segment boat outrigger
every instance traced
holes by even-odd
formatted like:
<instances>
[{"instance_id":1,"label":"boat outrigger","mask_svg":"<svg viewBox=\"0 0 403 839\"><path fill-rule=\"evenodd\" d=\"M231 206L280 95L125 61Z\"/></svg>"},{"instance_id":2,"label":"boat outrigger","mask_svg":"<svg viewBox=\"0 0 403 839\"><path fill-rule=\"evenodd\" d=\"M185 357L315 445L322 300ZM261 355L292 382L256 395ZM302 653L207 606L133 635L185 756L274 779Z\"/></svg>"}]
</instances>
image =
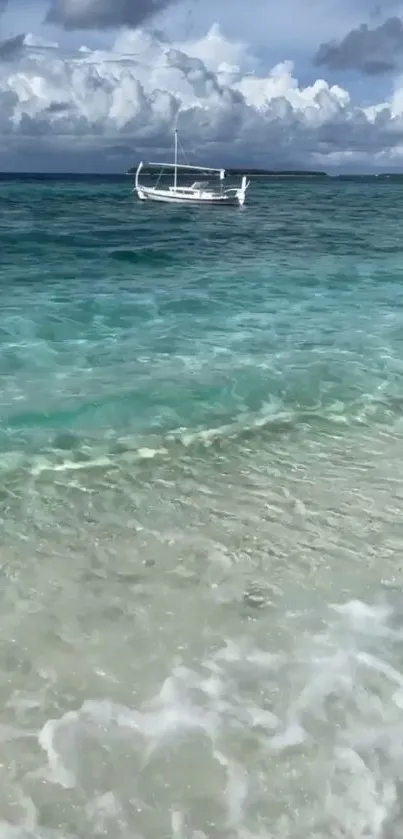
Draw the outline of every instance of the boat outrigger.
<instances>
[{"instance_id":1,"label":"boat outrigger","mask_svg":"<svg viewBox=\"0 0 403 839\"><path fill-rule=\"evenodd\" d=\"M145 164L140 162L136 170L134 191L140 200L149 200L161 202L187 204L196 204L233 205L244 206L246 194L250 182L243 175L240 187L224 188L225 170L201 166L195 166L183 164L178 164L178 133L175 129L175 156L174 163L150 163L146 164L148 170L153 167L161 167L161 171L155 186L149 186L140 183L140 174ZM203 173L210 173L219 174L220 187L214 188L206 181L196 181L187 187L178 185L178 170L187 172L196 171ZM173 184L168 186L160 186L160 181L163 169L173 169Z\"/></svg>"}]
</instances>

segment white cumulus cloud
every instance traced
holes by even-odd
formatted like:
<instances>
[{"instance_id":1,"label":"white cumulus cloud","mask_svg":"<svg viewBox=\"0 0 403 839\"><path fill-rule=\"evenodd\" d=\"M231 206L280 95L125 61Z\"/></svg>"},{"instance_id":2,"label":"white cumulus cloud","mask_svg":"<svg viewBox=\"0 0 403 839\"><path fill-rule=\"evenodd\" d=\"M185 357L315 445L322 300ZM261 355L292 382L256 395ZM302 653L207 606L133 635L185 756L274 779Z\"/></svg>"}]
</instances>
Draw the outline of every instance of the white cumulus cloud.
<instances>
[{"instance_id":1,"label":"white cumulus cloud","mask_svg":"<svg viewBox=\"0 0 403 839\"><path fill-rule=\"evenodd\" d=\"M182 143L189 154L205 163L284 167L330 168L356 165L367 168L400 165L403 143L403 96L397 88L390 102L373 102L370 107L357 107L346 90L320 79L308 86L300 85L289 60L277 65L264 73L245 44L230 42L215 25L205 37L188 43L170 43L152 32L124 30L109 51L82 50L68 55L55 43L48 43L31 35L6 50L7 60L0 60L0 165L5 168L106 169L123 170L139 158L171 147L174 126L178 124Z\"/></svg>"}]
</instances>

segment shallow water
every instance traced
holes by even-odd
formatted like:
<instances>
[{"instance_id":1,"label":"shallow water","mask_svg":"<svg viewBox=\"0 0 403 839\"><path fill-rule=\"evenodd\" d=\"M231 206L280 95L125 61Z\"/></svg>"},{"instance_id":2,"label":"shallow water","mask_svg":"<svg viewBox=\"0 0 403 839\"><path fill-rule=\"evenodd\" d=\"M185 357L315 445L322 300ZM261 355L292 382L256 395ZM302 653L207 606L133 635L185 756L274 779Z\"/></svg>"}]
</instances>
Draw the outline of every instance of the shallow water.
<instances>
[{"instance_id":1,"label":"shallow water","mask_svg":"<svg viewBox=\"0 0 403 839\"><path fill-rule=\"evenodd\" d=\"M212 212L136 204L126 181L92 181L5 181L0 208L0 514L1 518L0 699L0 837L123 837L327 839L397 839L402 832L401 783L403 768L403 516L403 248L399 246L402 186L390 183L285 181L252 184L249 206Z\"/></svg>"}]
</instances>

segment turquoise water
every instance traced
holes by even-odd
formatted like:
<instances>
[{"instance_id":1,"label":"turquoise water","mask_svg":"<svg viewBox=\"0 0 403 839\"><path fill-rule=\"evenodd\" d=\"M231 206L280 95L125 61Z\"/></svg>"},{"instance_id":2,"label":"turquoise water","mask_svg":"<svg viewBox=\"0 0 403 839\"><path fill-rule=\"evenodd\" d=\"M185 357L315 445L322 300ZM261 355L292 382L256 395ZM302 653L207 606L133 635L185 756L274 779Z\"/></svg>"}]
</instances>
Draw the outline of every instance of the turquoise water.
<instances>
[{"instance_id":1,"label":"turquoise water","mask_svg":"<svg viewBox=\"0 0 403 839\"><path fill-rule=\"evenodd\" d=\"M313 435L337 423L349 428L397 420L400 414L403 300L399 213L401 187L354 183L254 183L248 208L242 213L227 209L222 214L134 204L125 184L4 183L1 226L2 298L0 333L2 449L35 457L45 450L65 449L70 435L75 452L84 446L104 446L108 452L123 438L130 447L162 445L173 438L183 442L191 435L221 431L222 426L242 432L257 426L257 436L283 422L290 431Z\"/></svg>"},{"instance_id":2,"label":"turquoise water","mask_svg":"<svg viewBox=\"0 0 403 839\"><path fill-rule=\"evenodd\" d=\"M400 215L403 187L397 183L289 180L253 181L245 208L190 209L136 203L127 180L9 180L0 185L0 490L2 597L0 624L0 672L4 757L0 767L0 836L144 836L269 837L378 839L402 835L398 795L403 762L401 707L401 629L403 456L403 252Z\"/></svg>"}]
</instances>

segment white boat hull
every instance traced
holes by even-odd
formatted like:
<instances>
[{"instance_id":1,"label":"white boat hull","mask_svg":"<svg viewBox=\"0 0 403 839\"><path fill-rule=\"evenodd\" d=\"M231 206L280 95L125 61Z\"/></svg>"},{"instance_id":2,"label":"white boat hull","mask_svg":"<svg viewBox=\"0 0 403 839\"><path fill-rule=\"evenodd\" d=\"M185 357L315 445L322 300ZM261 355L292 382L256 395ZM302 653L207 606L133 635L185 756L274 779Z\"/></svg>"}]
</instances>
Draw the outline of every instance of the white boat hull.
<instances>
[{"instance_id":1,"label":"white boat hull","mask_svg":"<svg viewBox=\"0 0 403 839\"><path fill-rule=\"evenodd\" d=\"M147 200L166 203L193 205L243 205L242 196L238 196L237 192L233 193L214 194L204 193L197 195L188 195L172 190L157 190L152 188L148 189L142 186L141 188L136 188L136 192L139 199L144 201Z\"/></svg>"}]
</instances>

